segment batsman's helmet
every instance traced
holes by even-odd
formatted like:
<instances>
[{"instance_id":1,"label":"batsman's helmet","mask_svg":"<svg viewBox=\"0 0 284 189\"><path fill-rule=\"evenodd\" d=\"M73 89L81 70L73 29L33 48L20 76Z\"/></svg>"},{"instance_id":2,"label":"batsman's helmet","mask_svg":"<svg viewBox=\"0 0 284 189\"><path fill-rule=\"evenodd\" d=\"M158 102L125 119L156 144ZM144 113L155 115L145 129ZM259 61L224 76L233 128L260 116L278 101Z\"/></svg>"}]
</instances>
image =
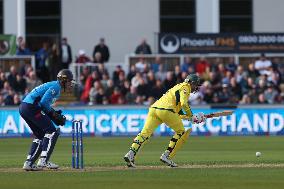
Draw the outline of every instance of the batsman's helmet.
<instances>
[{"instance_id":1,"label":"batsman's helmet","mask_svg":"<svg viewBox=\"0 0 284 189\"><path fill-rule=\"evenodd\" d=\"M190 74L186 77L185 82L199 86L200 86L201 82L199 76L198 76L195 74Z\"/></svg>"},{"instance_id":2,"label":"batsman's helmet","mask_svg":"<svg viewBox=\"0 0 284 189\"><path fill-rule=\"evenodd\" d=\"M67 69L62 69L57 75L57 80L59 80L59 81L64 83L68 81L73 81L73 75L71 71Z\"/></svg>"},{"instance_id":3,"label":"batsman's helmet","mask_svg":"<svg viewBox=\"0 0 284 189\"><path fill-rule=\"evenodd\" d=\"M191 92L195 92L198 91L201 84L201 82L199 76L195 74L191 74L187 76L185 80L185 82L190 84L193 88L193 91Z\"/></svg>"}]
</instances>

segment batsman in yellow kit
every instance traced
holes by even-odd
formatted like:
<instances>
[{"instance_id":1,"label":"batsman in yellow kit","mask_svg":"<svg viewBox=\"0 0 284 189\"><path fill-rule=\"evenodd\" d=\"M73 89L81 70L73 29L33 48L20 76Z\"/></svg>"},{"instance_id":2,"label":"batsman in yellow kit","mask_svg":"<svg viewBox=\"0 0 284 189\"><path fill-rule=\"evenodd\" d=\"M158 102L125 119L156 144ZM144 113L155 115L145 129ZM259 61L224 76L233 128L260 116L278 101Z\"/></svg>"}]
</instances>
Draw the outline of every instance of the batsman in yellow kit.
<instances>
[{"instance_id":1,"label":"batsman in yellow kit","mask_svg":"<svg viewBox=\"0 0 284 189\"><path fill-rule=\"evenodd\" d=\"M128 167L135 167L135 157L138 152L142 146L149 138L157 127L163 123L164 123L176 132L171 139L169 144L165 152L161 155L160 160L166 164L171 167L177 167L177 164L172 161L171 159L176 152L178 148L180 148L185 141L190 131L186 132L182 122L182 118L190 119L195 123L201 123L206 119L203 113L200 113L193 115L191 110L188 104L188 100L191 92L195 92L199 90L200 82L200 78L195 74L191 74L186 77L185 81L181 83L176 85L172 88L168 90L165 94L150 107L144 126L141 132L135 137L133 142L128 153L124 157L125 163L126 161Z\"/></svg>"}]
</instances>

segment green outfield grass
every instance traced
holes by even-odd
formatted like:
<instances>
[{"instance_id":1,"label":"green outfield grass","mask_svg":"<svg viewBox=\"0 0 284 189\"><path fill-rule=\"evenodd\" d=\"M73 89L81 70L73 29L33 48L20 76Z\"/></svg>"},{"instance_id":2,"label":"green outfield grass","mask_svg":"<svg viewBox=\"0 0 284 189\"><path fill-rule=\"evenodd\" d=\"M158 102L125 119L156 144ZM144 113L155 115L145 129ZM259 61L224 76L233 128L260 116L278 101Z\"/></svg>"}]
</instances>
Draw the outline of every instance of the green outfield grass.
<instances>
[{"instance_id":1,"label":"green outfield grass","mask_svg":"<svg viewBox=\"0 0 284 189\"><path fill-rule=\"evenodd\" d=\"M43 189L48 188L58 188L62 189L81 188L113 188L150 188L172 189L175 188L192 188L196 189L203 188L255 188L259 189L266 188L284 188L284 137L190 137L189 141L177 155L175 160L180 166L180 168L168 168L159 162L159 157L167 145L170 137L153 137L144 147L137 160L138 169L125 169L122 157L127 152L133 137L102 138L84 138L85 163L86 171L78 171L70 169L71 163L71 138L60 138L53 154L52 161L59 164L62 168L58 171L25 172L21 170L24 161L31 142L31 138L19 139L0 139L0 189L13 188L39 188ZM263 155L259 158L255 157L255 151L260 151Z\"/></svg>"}]
</instances>

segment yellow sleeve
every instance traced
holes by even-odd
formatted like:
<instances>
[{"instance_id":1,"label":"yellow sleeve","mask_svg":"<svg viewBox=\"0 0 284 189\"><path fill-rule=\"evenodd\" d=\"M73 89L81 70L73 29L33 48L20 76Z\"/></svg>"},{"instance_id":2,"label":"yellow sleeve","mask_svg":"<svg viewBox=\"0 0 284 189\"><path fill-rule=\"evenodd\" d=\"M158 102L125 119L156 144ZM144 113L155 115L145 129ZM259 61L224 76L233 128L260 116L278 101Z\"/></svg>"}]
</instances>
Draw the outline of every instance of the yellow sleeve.
<instances>
[{"instance_id":1,"label":"yellow sleeve","mask_svg":"<svg viewBox=\"0 0 284 189\"><path fill-rule=\"evenodd\" d=\"M187 117L188 116L190 118L192 117L192 113L190 108L188 104L188 100L190 93L189 89L185 88L187 87L182 87L179 92L180 92L180 100L182 109L185 111Z\"/></svg>"},{"instance_id":2,"label":"yellow sleeve","mask_svg":"<svg viewBox=\"0 0 284 189\"><path fill-rule=\"evenodd\" d=\"M189 120L191 118L189 116L185 115L179 115L180 118L185 120Z\"/></svg>"}]
</instances>

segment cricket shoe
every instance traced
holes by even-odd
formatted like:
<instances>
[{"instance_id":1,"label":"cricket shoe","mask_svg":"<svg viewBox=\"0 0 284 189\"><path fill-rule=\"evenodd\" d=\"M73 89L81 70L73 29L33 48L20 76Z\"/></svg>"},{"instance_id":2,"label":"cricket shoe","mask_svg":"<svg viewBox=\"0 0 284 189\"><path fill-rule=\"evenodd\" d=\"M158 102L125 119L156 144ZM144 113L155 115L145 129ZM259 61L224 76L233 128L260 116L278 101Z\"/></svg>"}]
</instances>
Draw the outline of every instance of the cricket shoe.
<instances>
[{"instance_id":1,"label":"cricket shoe","mask_svg":"<svg viewBox=\"0 0 284 189\"><path fill-rule=\"evenodd\" d=\"M127 164L128 168L129 167L135 168L136 166L134 162L135 153L131 150L126 154L125 153L124 159Z\"/></svg>"},{"instance_id":2,"label":"cricket shoe","mask_svg":"<svg viewBox=\"0 0 284 189\"><path fill-rule=\"evenodd\" d=\"M46 167L49 169L58 169L59 167L60 166L56 164L49 161L46 163Z\"/></svg>"},{"instance_id":3,"label":"cricket shoe","mask_svg":"<svg viewBox=\"0 0 284 189\"><path fill-rule=\"evenodd\" d=\"M25 161L24 165L23 166L23 170L30 171L39 171L43 169L41 167L37 167L35 164L30 161Z\"/></svg>"},{"instance_id":4,"label":"cricket shoe","mask_svg":"<svg viewBox=\"0 0 284 189\"><path fill-rule=\"evenodd\" d=\"M45 158L40 158L37 164L38 167L46 168L51 169L58 169L59 167L60 166L56 164L49 161L47 163Z\"/></svg>"},{"instance_id":5,"label":"cricket shoe","mask_svg":"<svg viewBox=\"0 0 284 189\"><path fill-rule=\"evenodd\" d=\"M169 153L170 155L169 151L167 151L163 153L160 157L160 161L161 161L171 167L178 167L178 165L172 161L169 157Z\"/></svg>"}]
</instances>

